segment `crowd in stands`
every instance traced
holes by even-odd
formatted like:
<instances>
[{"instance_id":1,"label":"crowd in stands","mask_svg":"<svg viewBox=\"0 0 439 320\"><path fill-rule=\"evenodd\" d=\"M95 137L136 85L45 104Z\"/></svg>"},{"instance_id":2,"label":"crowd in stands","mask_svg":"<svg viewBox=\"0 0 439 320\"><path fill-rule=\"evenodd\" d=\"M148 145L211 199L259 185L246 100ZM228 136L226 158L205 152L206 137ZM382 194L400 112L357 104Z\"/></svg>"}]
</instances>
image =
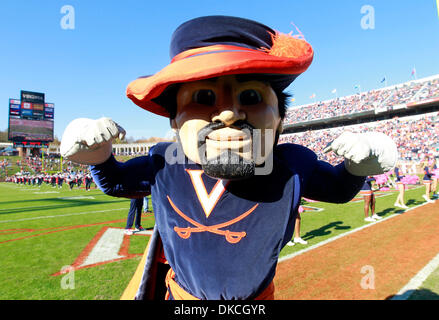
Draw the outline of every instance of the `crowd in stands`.
<instances>
[{"instance_id":1,"label":"crowd in stands","mask_svg":"<svg viewBox=\"0 0 439 320\"><path fill-rule=\"evenodd\" d=\"M6 159L4 159L0 161L0 170L5 170L7 166L8 167L10 165L9 161Z\"/></svg>"},{"instance_id":2,"label":"crowd in stands","mask_svg":"<svg viewBox=\"0 0 439 320\"><path fill-rule=\"evenodd\" d=\"M52 155L44 158L36 156L30 156L16 160L16 164L20 171L14 174L9 176L6 173L5 181L25 185L40 186L44 183L51 185L53 187L57 187L62 188L64 182L69 185L71 191L76 185L79 189L83 184L87 192L90 188L93 180L87 166L75 164L69 161L63 162L64 168L61 165L59 156ZM0 167L5 168L11 165L7 159L3 159L0 163Z\"/></svg>"},{"instance_id":3,"label":"crowd in stands","mask_svg":"<svg viewBox=\"0 0 439 320\"><path fill-rule=\"evenodd\" d=\"M431 158L439 155L439 113L435 112L426 114L401 118L396 117L392 119L363 124L342 127L329 129L281 135L278 143L294 143L306 146L315 152L319 158L332 164L337 164L344 160L332 152L328 153L323 153L324 148L344 131L361 132L376 131L384 133L392 138L397 145L399 153L399 159L408 163L423 161L427 157Z\"/></svg>"},{"instance_id":4,"label":"crowd in stands","mask_svg":"<svg viewBox=\"0 0 439 320\"><path fill-rule=\"evenodd\" d=\"M53 155L44 157L44 161L41 156L30 156L17 160L17 166L22 167L27 166L31 171L36 173L44 171L59 171L61 168L61 161L60 157L52 156ZM74 164L70 161L64 161L63 164L67 169L69 171L77 171L81 170L82 171L87 169L87 166L78 164Z\"/></svg>"},{"instance_id":5,"label":"crowd in stands","mask_svg":"<svg viewBox=\"0 0 439 320\"><path fill-rule=\"evenodd\" d=\"M358 113L379 108L387 108L402 104L406 104L410 102L417 102L428 99L439 98L439 77L422 81L414 81L391 87L364 92L353 95L297 107L288 109L284 121L285 125L296 123L305 122L318 119L322 119Z\"/></svg>"}]
</instances>

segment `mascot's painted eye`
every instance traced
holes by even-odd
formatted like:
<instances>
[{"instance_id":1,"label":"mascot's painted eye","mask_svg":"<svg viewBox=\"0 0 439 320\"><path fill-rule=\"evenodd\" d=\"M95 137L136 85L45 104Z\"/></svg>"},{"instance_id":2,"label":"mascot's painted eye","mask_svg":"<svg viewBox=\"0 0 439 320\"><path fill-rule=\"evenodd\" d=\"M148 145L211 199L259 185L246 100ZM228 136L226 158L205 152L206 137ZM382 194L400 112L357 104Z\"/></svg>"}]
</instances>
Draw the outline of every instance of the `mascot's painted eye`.
<instances>
[{"instance_id":1,"label":"mascot's painted eye","mask_svg":"<svg viewBox=\"0 0 439 320\"><path fill-rule=\"evenodd\" d=\"M248 89L243 91L242 91L239 96L239 100L241 105L254 105L260 103L262 100L262 98L259 92L253 89Z\"/></svg>"},{"instance_id":2,"label":"mascot's painted eye","mask_svg":"<svg viewBox=\"0 0 439 320\"><path fill-rule=\"evenodd\" d=\"M208 89L201 89L194 92L193 97L193 102L204 105L212 106L214 105L216 100L216 96L214 92L212 90Z\"/></svg>"}]
</instances>

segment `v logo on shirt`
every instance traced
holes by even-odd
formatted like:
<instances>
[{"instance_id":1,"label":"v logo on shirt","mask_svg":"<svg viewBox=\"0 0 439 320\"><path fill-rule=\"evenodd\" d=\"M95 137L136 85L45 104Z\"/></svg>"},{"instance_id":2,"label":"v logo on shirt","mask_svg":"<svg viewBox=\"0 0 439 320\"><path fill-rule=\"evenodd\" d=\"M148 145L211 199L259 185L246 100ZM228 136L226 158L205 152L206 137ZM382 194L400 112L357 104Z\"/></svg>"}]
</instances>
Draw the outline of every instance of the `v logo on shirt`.
<instances>
[{"instance_id":1,"label":"v logo on shirt","mask_svg":"<svg viewBox=\"0 0 439 320\"><path fill-rule=\"evenodd\" d=\"M205 185L202 179L203 170L195 170L185 169L189 175L198 199L200 203L207 219L214 208L224 192L228 182L224 183L224 181L219 179L215 185L212 189L210 193L207 192Z\"/></svg>"}]
</instances>

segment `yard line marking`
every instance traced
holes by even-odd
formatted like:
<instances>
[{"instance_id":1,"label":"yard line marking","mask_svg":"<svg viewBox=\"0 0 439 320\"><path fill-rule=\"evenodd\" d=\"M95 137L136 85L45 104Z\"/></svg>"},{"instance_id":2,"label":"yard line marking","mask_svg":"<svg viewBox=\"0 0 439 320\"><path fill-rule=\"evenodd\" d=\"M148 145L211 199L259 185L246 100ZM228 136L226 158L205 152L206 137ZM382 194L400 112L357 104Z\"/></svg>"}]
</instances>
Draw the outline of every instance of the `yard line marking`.
<instances>
[{"instance_id":1,"label":"yard line marking","mask_svg":"<svg viewBox=\"0 0 439 320\"><path fill-rule=\"evenodd\" d=\"M99 231L99 239L94 245L89 253L87 254L85 260L78 264L77 268L82 268L88 266L96 265L118 260L125 258L133 257L134 256L128 253L128 250L122 250L123 243L127 238L129 239L130 237L124 234L124 229L119 228L105 227L105 231L102 235ZM143 231L135 232L134 235L152 235L152 230L145 230ZM137 254L133 255L137 256Z\"/></svg>"},{"instance_id":2,"label":"yard line marking","mask_svg":"<svg viewBox=\"0 0 439 320\"><path fill-rule=\"evenodd\" d=\"M114 209L111 209L94 211L82 212L59 215L43 216L42 216L30 218L17 219L11 220L0 220L0 223L16 222L23 221L33 220L42 219L46 219L53 218L70 216L87 214L96 213L106 212L110 211L123 210L127 210L127 208L118 208Z\"/></svg>"},{"instance_id":3,"label":"yard line marking","mask_svg":"<svg viewBox=\"0 0 439 320\"><path fill-rule=\"evenodd\" d=\"M388 193L376 194L375 192L375 198L379 198L391 195L394 195L394 193ZM348 203L356 203L364 201L364 198L358 198L360 199L352 200Z\"/></svg>"},{"instance_id":4,"label":"yard line marking","mask_svg":"<svg viewBox=\"0 0 439 320\"><path fill-rule=\"evenodd\" d=\"M73 196L71 197L58 197L59 199L66 200L77 200L88 199L92 199L92 200L96 198L92 196Z\"/></svg>"},{"instance_id":5,"label":"yard line marking","mask_svg":"<svg viewBox=\"0 0 439 320\"><path fill-rule=\"evenodd\" d=\"M79 267L100 263L109 260L114 260L119 259L124 257L124 255L119 255L120 248L121 248L124 237L124 229L112 228L108 228L100 238L95 245L84 261Z\"/></svg>"},{"instance_id":6,"label":"yard line marking","mask_svg":"<svg viewBox=\"0 0 439 320\"><path fill-rule=\"evenodd\" d=\"M398 190L393 190L393 189L389 191L376 191L375 193L375 197L378 198L379 198L391 195L396 195L394 194L398 192ZM357 200L352 200L348 203L355 203L359 202L364 201L363 197L356 199L356 196L355 199ZM410 190L415 190L420 188L424 186L418 186L408 189L406 189L406 191ZM380 193L377 193L378 192Z\"/></svg>"},{"instance_id":7,"label":"yard line marking","mask_svg":"<svg viewBox=\"0 0 439 320\"><path fill-rule=\"evenodd\" d=\"M94 267L112 262L130 259L135 257L142 256L142 253L129 253L130 242L133 236L142 235L145 236L151 236L153 232L152 230L146 230L139 232L135 232L132 236L124 235L124 229L105 226L101 228L101 229L86 246L75 260L70 266L75 270L78 270L84 268ZM53 276L58 276L64 274L63 269L62 270L51 275Z\"/></svg>"},{"instance_id":8,"label":"yard line marking","mask_svg":"<svg viewBox=\"0 0 439 320\"><path fill-rule=\"evenodd\" d=\"M391 300L407 300L417 289L421 287L422 283L439 267L439 253L421 270L393 297L392 296Z\"/></svg>"},{"instance_id":9,"label":"yard line marking","mask_svg":"<svg viewBox=\"0 0 439 320\"><path fill-rule=\"evenodd\" d=\"M71 230L81 228L100 225L105 224L109 224L118 223L126 220L123 219L117 219L119 220L108 221L90 224L85 225L81 225L60 227L53 229L53 228L29 231L31 232L38 231L42 231L46 230L46 232L25 236L19 238L11 239L4 241L0 242L0 244L28 239L37 237L45 235L57 233Z\"/></svg>"},{"instance_id":10,"label":"yard line marking","mask_svg":"<svg viewBox=\"0 0 439 320\"><path fill-rule=\"evenodd\" d=\"M57 191L46 191L42 192L32 192L35 194L51 194L55 193L59 194L61 192Z\"/></svg>"},{"instance_id":11,"label":"yard line marking","mask_svg":"<svg viewBox=\"0 0 439 320\"><path fill-rule=\"evenodd\" d=\"M35 206L35 205L33 206L22 207L18 207L4 208L0 209L0 213L2 211L14 210L25 209L34 208ZM59 204L53 204L51 205L37 205L38 208L42 208L51 207L58 208ZM117 202L121 202L119 201L109 201L105 203ZM43 201L47 199L38 199L39 201ZM68 200L76 200L74 199L67 199ZM66 199L62 199L62 200L66 200ZM28 200L24 200L22 201L26 201ZM18 211L17 213L19 213Z\"/></svg>"},{"instance_id":12,"label":"yard line marking","mask_svg":"<svg viewBox=\"0 0 439 320\"><path fill-rule=\"evenodd\" d=\"M309 247L291 254L290 254L278 259L279 263L293 258L299 255L307 252L324 245L354 233L361 230L368 228L374 225L398 216L402 214L406 213L412 210L425 205L429 203L424 203L417 206L412 207L400 213L396 213L391 215L390 216L369 224L360 227L347 232L336 236L318 243Z\"/></svg>"},{"instance_id":13,"label":"yard line marking","mask_svg":"<svg viewBox=\"0 0 439 320\"><path fill-rule=\"evenodd\" d=\"M36 206L29 206L25 207L21 207L15 208L17 207L9 208L0 209L0 211L17 210L22 209L26 209L33 208ZM41 208L52 207L56 207L59 205L57 204L55 205L39 205L36 207ZM45 199L41 199L42 202ZM24 201L26 201L25 199Z\"/></svg>"}]
</instances>

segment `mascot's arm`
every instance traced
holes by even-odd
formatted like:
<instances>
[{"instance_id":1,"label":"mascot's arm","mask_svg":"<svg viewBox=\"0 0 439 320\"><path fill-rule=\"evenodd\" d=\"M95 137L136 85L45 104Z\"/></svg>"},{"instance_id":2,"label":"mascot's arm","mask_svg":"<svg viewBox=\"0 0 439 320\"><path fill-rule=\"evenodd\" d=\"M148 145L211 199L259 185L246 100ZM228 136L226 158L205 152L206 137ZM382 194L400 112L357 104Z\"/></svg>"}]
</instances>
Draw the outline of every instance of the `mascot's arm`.
<instances>
[{"instance_id":1,"label":"mascot's arm","mask_svg":"<svg viewBox=\"0 0 439 320\"><path fill-rule=\"evenodd\" d=\"M397 147L393 140L389 137L382 133L376 132L358 133L344 132L324 149L325 152L334 151L336 154L345 158L343 163L334 167L322 161L318 161L313 171L310 179L311 183L307 184L304 192L304 196L315 200L328 201L325 197L324 189L327 188L326 193L332 199L333 195L338 193L340 197L334 202L345 202L351 200L361 188L361 181L364 181L364 177L381 174L390 171L395 166L398 156ZM320 180L321 185L318 186Z\"/></svg>"},{"instance_id":2,"label":"mascot's arm","mask_svg":"<svg viewBox=\"0 0 439 320\"><path fill-rule=\"evenodd\" d=\"M354 176L347 171L343 163L335 166L323 161L319 161L316 154L311 150L303 146L295 144L282 144L277 147L281 154L281 158L291 170L299 175L301 183L301 196L318 201L337 203L344 203L350 201L359 191L364 183L365 177L361 176Z\"/></svg>"},{"instance_id":3,"label":"mascot's arm","mask_svg":"<svg viewBox=\"0 0 439 320\"><path fill-rule=\"evenodd\" d=\"M112 152L112 143L113 139L118 138L123 139L126 133L124 129L115 122L109 118L104 117L96 120L81 118L76 119L69 123L63 134L60 149L60 153L64 158L76 163L91 165L101 164L109 158Z\"/></svg>"},{"instance_id":4,"label":"mascot's arm","mask_svg":"<svg viewBox=\"0 0 439 320\"><path fill-rule=\"evenodd\" d=\"M334 151L336 154L345 158L345 167L352 175L361 176L371 176L385 173L393 169L398 158L398 153L396 145L392 139L386 135L378 132L354 133L346 131L332 142L325 148L324 152Z\"/></svg>"},{"instance_id":5,"label":"mascot's arm","mask_svg":"<svg viewBox=\"0 0 439 320\"><path fill-rule=\"evenodd\" d=\"M146 196L150 194L150 182L152 179L152 165L151 157L147 156L139 157L129 160L126 162L117 162L113 155L110 155L110 158L102 164L95 165L91 165L90 168L93 178L96 184L105 194L117 197L138 198Z\"/></svg>"},{"instance_id":6,"label":"mascot's arm","mask_svg":"<svg viewBox=\"0 0 439 320\"><path fill-rule=\"evenodd\" d=\"M73 120L66 128L63 134L60 149L62 156L66 159L77 163L91 165L90 169L94 180L98 187L105 193L112 196L135 198L141 197L149 194L152 168L152 162L151 157L141 157L130 160L125 163L121 163L117 162L112 154L112 141L116 138L124 139L125 134L125 130L111 119L106 117L95 120L83 118Z\"/></svg>"},{"instance_id":7,"label":"mascot's arm","mask_svg":"<svg viewBox=\"0 0 439 320\"><path fill-rule=\"evenodd\" d=\"M365 177L361 176L354 176L347 171L345 167L344 162L336 166L333 166L326 162L322 161L316 161L314 168L312 172L304 184L303 196L307 198L319 201L335 203L342 203L349 202L359 192L365 181Z\"/></svg>"}]
</instances>

